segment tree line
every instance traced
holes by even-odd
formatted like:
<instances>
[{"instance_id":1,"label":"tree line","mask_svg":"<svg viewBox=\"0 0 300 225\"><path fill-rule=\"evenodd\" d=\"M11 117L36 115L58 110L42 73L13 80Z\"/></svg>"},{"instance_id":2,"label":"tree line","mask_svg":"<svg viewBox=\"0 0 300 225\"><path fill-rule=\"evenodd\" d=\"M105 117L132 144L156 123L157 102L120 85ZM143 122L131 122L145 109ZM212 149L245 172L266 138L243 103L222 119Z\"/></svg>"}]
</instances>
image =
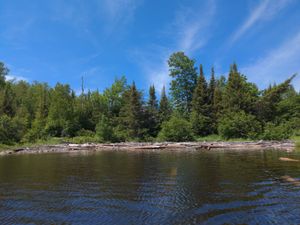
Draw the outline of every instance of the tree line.
<instances>
[{"instance_id":1,"label":"tree line","mask_svg":"<svg viewBox=\"0 0 300 225\"><path fill-rule=\"evenodd\" d=\"M159 100L154 85L149 87L148 98L144 97L143 92L136 87L135 83L128 84L125 77L117 78L112 85L101 93L97 90L84 92L77 96L69 85L58 83L52 88L46 83L6 80L9 71L4 64L0 62L0 144L11 144L23 142L35 142L39 140L46 140L51 137L80 138L85 141L108 142L135 141L187 141L210 135L218 135L225 139L236 138L277 140L287 139L293 135L299 135L300 125L300 93L295 90L291 83L295 75L290 77L280 84L274 84L263 90L259 90L258 86L248 81L246 76L240 73L235 63L231 65L228 76L215 76L214 68L211 68L210 76L205 76L202 64L197 69L195 60L191 59L182 52L176 52L171 55L168 62L171 81L168 95L164 86L161 91Z\"/></svg>"}]
</instances>

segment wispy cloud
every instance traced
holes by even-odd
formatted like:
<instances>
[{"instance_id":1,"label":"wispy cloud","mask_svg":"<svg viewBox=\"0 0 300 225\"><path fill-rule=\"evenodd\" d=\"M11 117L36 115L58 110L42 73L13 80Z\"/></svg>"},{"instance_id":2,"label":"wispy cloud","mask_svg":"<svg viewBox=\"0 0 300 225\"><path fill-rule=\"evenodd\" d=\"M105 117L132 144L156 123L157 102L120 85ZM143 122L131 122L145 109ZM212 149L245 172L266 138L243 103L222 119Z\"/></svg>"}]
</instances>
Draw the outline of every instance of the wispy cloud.
<instances>
[{"instance_id":1,"label":"wispy cloud","mask_svg":"<svg viewBox=\"0 0 300 225\"><path fill-rule=\"evenodd\" d=\"M241 68L242 72L249 76L250 80L259 84L264 87L271 83L276 82L280 82L286 79L294 73L299 73L298 77L294 81L295 86L299 91L300 87L300 51L300 31L295 35L288 39L277 48L272 50L264 57L259 59L250 65Z\"/></svg>"},{"instance_id":2,"label":"wispy cloud","mask_svg":"<svg viewBox=\"0 0 300 225\"><path fill-rule=\"evenodd\" d=\"M214 0L210 0L204 5L202 5L203 9L199 12L198 8L182 8L177 14L175 23L176 31L174 31L180 35L177 35L178 42L176 48L187 53L187 54L191 54L205 45L211 35L210 28L211 24L216 12L216 4Z\"/></svg>"},{"instance_id":3,"label":"wispy cloud","mask_svg":"<svg viewBox=\"0 0 300 225\"><path fill-rule=\"evenodd\" d=\"M169 42L173 42L169 46L165 46L152 44L147 48L143 48L143 50L136 50L133 52L134 60L139 62L143 71L146 75L150 84L154 84L159 91L164 86L168 87L170 80L167 61L170 54L176 51L184 51L187 55L192 55L206 44L211 35L211 28L210 26L216 13L216 4L214 0L211 0L197 7L181 7L176 14L174 20L169 24L165 35L170 38ZM149 48L149 51L145 50Z\"/></svg>"},{"instance_id":4,"label":"wispy cloud","mask_svg":"<svg viewBox=\"0 0 300 225\"><path fill-rule=\"evenodd\" d=\"M29 81L28 78L22 76L14 75L8 75L7 77L6 75L6 80L11 81Z\"/></svg>"},{"instance_id":5,"label":"wispy cloud","mask_svg":"<svg viewBox=\"0 0 300 225\"><path fill-rule=\"evenodd\" d=\"M263 0L252 10L251 10L250 14L244 22L236 31L231 37L229 41L230 45L236 41L240 38L248 31L254 27L258 24L264 21L270 20L271 19L275 16L291 2L294 0L278 0L274 1L270 0Z\"/></svg>"},{"instance_id":6,"label":"wispy cloud","mask_svg":"<svg viewBox=\"0 0 300 225\"><path fill-rule=\"evenodd\" d=\"M150 85L154 85L159 92L163 86L167 86L169 82L168 69L167 58L171 55L171 51L169 48L162 46L153 44L149 46L142 49L137 49L131 50L130 54L133 62L137 62L142 71L146 76L147 81Z\"/></svg>"},{"instance_id":7,"label":"wispy cloud","mask_svg":"<svg viewBox=\"0 0 300 225\"><path fill-rule=\"evenodd\" d=\"M100 0L102 1L98 1L99 8L102 16L104 16L105 21L107 25L106 27L106 31L109 35L118 29L119 29L123 28L131 22L133 21L136 10L143 2L143 0Z\"/></svg>"}]
</instances>

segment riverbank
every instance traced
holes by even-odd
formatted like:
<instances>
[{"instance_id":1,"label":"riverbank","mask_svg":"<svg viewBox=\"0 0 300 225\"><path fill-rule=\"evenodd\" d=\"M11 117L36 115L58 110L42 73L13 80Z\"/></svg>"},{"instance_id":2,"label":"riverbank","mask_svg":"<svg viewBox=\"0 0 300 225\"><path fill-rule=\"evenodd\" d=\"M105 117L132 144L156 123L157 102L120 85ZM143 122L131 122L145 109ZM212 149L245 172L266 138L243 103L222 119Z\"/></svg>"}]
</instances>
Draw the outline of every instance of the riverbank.
<instances>
[{"instance_id":1,"label":"riverbank","mask_svg":"<svg viewBox=\"0 0 300 225\"><path fill-rule=\"evenodd\" d=\"M220 141L216 142L210 141L212 142L183 142L179 143L175 142L151 143L143 143L131 142L125 143L103 144L96 144L92 143L82 144L64 144L44 145L24 147L1 151L0 155L19 154L49 153L61 153L72 152L87 151L91 152L96 151L201 151L224 150L238 150L242 151L261 150L273 149L287 151L293 151L296 147L295 141L254 141L232 142L226 142Z\"/></svg>"}]
</instances>

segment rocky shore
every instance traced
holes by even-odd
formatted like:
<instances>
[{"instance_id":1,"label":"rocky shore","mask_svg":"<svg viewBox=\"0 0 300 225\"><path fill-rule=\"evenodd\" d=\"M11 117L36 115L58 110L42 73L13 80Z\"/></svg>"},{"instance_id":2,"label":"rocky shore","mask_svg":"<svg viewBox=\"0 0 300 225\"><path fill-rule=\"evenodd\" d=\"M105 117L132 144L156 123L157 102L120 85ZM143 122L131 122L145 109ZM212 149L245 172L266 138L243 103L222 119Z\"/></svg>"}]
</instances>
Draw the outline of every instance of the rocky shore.
<instances>
[{"instance_id":1,"label":"rocky shore","mask_svg":"<svg viewBox=\"0 0 300 225\"><path fill-rule=\"evenodd\" d=\"M86 151L90 152L97 151L201 151L224 150L239 150L243 151L256 150L263 150L272 149L288 151L293 151L295 148L295 143L291 141L286 141L282 142L276 141L263 141L231 142L219 142L183 142L179 143L175 142L151 143L143 143L131 142L125 143L103 144L95 144L91 143L83 144L70 144L48 145L44 145L35 147L31 147L17 148L13 150L9 150L0 152L0 155L19 154L42 153L55 153L73 152Z\"/></svg>"}]
</instances>

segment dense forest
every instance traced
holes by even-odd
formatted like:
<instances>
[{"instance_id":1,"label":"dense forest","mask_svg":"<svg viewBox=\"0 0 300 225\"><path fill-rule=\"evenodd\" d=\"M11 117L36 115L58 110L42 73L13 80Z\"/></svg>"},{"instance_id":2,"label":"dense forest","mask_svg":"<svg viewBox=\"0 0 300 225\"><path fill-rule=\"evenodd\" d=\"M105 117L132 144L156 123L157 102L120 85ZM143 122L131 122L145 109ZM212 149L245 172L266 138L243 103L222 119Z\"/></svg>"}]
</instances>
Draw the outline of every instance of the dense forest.
<instances>
[{"instance_id":1,"label":"dense forest","mask_svg":"<svg viewBox=\"0 0 300 225\"><path fill-rule=\"evenodd\" d=\"M135 83L128 84L125 77L117 78L112 85L101 93L97 91L85 91L83 87L81 95L76 95L69 85L57 83L55 87L51 87L46 83L6 80L9 71L4 64L0 62L0 144L9 144L33 142L40 140L47 140L52 137L75 138L86 141L101 142L144 141L178 141L197 140L197 138L212 135L218 135L225 139L236 138L278 140L287 139L294 135L300 135L300 93L295 90L291 84L295 75L288 78L282 84L273 84L263 90L259 90L256 85L248 81L246 76L240 73L236 64L231 65L228 76L215 76L213 67L208 77L204 74L202 65L197 68L196 63L182 52L176 52L168 59L169 75L172 78L168 94L164 87L161 91L159 100L154 86L149 86L149 92L145 98L143 92L136 87Z\"/></svg>"}]
</instances>

